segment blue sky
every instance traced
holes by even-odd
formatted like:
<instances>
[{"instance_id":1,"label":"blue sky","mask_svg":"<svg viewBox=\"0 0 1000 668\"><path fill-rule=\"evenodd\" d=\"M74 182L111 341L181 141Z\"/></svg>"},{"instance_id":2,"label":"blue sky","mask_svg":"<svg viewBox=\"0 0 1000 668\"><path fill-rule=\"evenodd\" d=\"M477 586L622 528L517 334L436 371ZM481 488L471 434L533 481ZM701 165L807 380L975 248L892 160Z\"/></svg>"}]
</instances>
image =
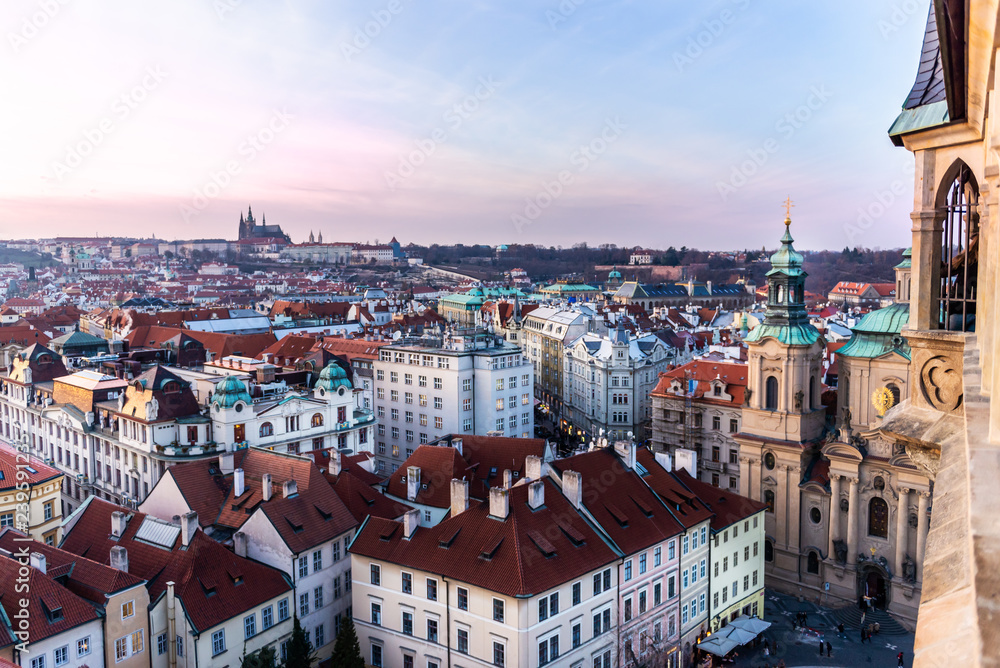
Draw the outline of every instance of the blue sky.
<instances>
[{"instance_id":1,"label":"blue sky","mask_svg":"<svg viewBox=\"0 0 1000 668\"><path fill-rule=\"evenodd\" d=\"M239 214L250 203L298 240L321 229L326 240L362 241L397 237L404 243L532 243L569 246L575 243L722 248L773 246L780 233L785 196L795 200L793 232L801 248L896 247L908 245L913 160L885 136L914 78L928 4L908 0L834 3L729 0L713 3L647 3L591 0L419 3L409 0L339 3L301 1L209 0L142 3L109 0L96 6L69 0L8 0L0 11L0 79L6 83L5 132L0 134L0 207L4 237L107 234L155 235L162 238L233 237Z\"/></svg>"}]
</instances>

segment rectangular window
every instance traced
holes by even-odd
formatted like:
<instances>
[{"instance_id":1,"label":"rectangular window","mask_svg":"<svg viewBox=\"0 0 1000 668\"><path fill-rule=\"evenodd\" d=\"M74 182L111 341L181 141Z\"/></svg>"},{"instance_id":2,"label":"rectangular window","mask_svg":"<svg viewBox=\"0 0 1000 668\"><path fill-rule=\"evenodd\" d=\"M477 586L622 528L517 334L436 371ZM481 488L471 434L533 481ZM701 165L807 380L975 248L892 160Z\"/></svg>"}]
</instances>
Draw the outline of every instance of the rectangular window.
<instances>
[{"instance_id":1,"label":"rectangular window","mask_svg":"<svg viewBox=\"0 0 1000 668\"><path fill-rule=\"evenodd\" d=\"M559 596L558 592L549 595L549 604L550 610L549 612L550 616L554 616L558 614L559 610Z\"/></svg>"},{"instance_id":2,"label":"rectangular window","mask_svg":"<svg viewBox=\"0 0 1000 668\"><path fill-rule=\"evenodd\" d=\"M442 378L438 377L434 377L434 389L435 389L439 390L443 388L443 383Z\"/></svg>"},{"instance_id":3,"label":"rectangular window","mask_svg":"<svg viewBox=\"0 0 1000 668\"><path fill-rule=\"evenodd\" d=\"M662 549L661 547L656 547L654 550L654 567L661 566Z\"/></svg>"},{"instance_id":4,"label":"rectangular window","mask_svg":"<svg viewBox=\"0 0 1000 668\"><path fill-rule=\"evenodd\" d=\"M370 583L376 586L380 586L380 566L376 564L370 564Z\"/></svg>"},{"instance_id":5,"label":"rectangular window","mask_svg":"<svg viewBox=\"0 0 1000 668\"><path fill-rule=\"evenodd\" d=\"M322 584L321 586L314 588L313 595L314 593L314 609L318 609L323 607L324 603L324 597Z\"/></svg>"},{"instance_id":6,"label":"rectangular window","mask_svg":"<svg viewBox=\"0 0 1000 668\"><path fill-rule=\"evenodd\" d=\"M381 624L381 604L372 602L371 605L371 622L373 625L380 626Z\"/></svg>"},{"instance_id":7,"label":"rectangular window","mask_svg":"<svg viewBox=\"0 0 1000 668\"><path fill-rule=\"evenodd\" d=\"M639 573L642 574L646 572L647 564L647 558L646 554L641 554L639 560Z\"/></svg>"},{"instance_id":8,"label":"rectangular window","mask_svg":"<svg viewBox=\"0 0 1000 668\"><path fill-rule=\"evenodd\" d=\"M493 620L500 623L504 623L505 604L502 599L493 598Z\"/></svg>"},{"instance_id":9,"label":"rectangular window","mask_svg":"<svg viewBox=\"0 0 1000 668\"><path fill-rule=\"evenodd\" d=\"M469 631L465 629L457 629L457 648L460 653L467 654L469 653Z\"/></svg>"},{"instance_id":10,"label":"rectangular window","mask_svg":"<svg viewBox=\"0 0 1000 668\"><path fill-rule=\"evenodd\" d=\"M134 600L123 603L121 608L122 620L128 618L134 615Z\"/></svg>"},{"instance_id":11,"label":"rectangular window","mask_svg":"<svg viewBox=\"0 0 1000 668\"><path fill-rule=\"evenodd\" d=\"M582 597L582 584L579 582L573 584L572 589L572 605L576 605L580 604Z\"/></svg>"},{"instance_id":12,"label":"rectangular window","mask_svg":"<svg viewBox=\"0 0 1000 668\"><path fill-rule=\"evenodd\" d=\"M299 578L303 578L307 576L309 572L308 565L308 561L307 557L303 556L298 558L298 574Z\"/></svg>"},{"instance_id":13,"label":"rectangular window","mask_svg":"<svg viewBox=\"0 0 1000 668\"><path fill-rule=\"evenodd\" d=\"M574 649L580 646L582 642L581 634L581 627L579 623L577 623L572 626L572 645Z\"/></svg>"},{"instance_id":14,"label":"rectangular window","mask_svg":"<svg viewBox=\"0 0 1000 668\"><path fill-rule=\"evenodd\" d=\"M287 598L281 599L278 604L278 613L279 621L286 621L289 617L289 603Z\"/></svg>"},{"instance_id":15,"label":"rectangular window","mask_svg":"<svg viewBox=\"0 0 1000 668\"><path fill-rule=\"evenodd\" d=\"M273 607L270 605L262 609L262 626L263 630L266 630L273 626L274 621L273 618Z\"/></svg>"},{"instance_id":16,"label":"rectangular window","mask_svg":"<svg viewBox=\"0 0 1000 668\"><path fill-rule=\"evenodd\" d=\"M502 643L494 641L493 644L493 665L496 666L501 667L505 666L505 648Z\"/></svg>"},{"instance_id":17,"label":"rectangular window","mask_svg":"<svg viewBox=\"0 0 1000 668\"><path fill-rule=\"evenodd\" d=\"M427 598L428 600L435 601L437 600L437 581L433 579L428 578L426 582Z\"/></svg>"},{"instance_id":18,"label":"rectangular window","mask_svg":"<svg viewBox=\"0 0 1000 668\"><path fill-rule=\"evenodd\" d=\"M427 637L428 641L437 643L438 639L438 620L429 619L427 622Z\"/></svg>"},{"instance_id":19,"label":"rectangular window","mask_svg":"<svg viewBox=\"0 0 1000 668\"><path fill-rule=\"evenodd\" d=\"M322 556L322 552L319 550L313 552L312 556L313 558L313 572L317 572L323 568Z\"/></svg>"},{"instance_id":20,"label":"rectangular window","mask_svg":"<svg viewBox=\"0 0 1000 668\"><path fill-rule=\"evenodd\" d=\"M299 595L299 616L303 617L307 615L309 611L309 597L308 593L303 593Z\"/></svg>"},{"instance_id":21,"label":"rectangular window","mask_svg":"<svg viewBox=\"0 0 1000 668\"><path fill-rule=\"evenodd\" d=\"M65 665L68 661L68 645L66 645L56 649L53 653L54 655L54 662L55 666L60 666Z\"/></svg>"},{"instance_id":22,"label":"rectangular window","mask_svg":"<svg viewBox=\"0 0 1000 668\"><path fill-rule=\"evenodd\" d=\"M321 647L326 644L325 641L325 629L323 624L319 624L314 630L315 642L314 647Z\"/></svg>"},{"instance_id":23,"label":"rectangular window","mask_svg":"<svg viewBox=\"0 0 1000 668\"><path fill-rule=\"evenodd\" d=\"M402 614L402 634L413 636L413 614L410 612L405 612L405 610Z\"/></svg>"},{"instance_id":24,"label":"rectangular window","mask_svg":"<svg viewBox=\"0 0 1000 668\"><path fill-rule=\"evenodd\" d=\"M225 637L225 631L223 629L212 633L212 642L213 656L217 656L226 650Z\"/></svg>"},{"instance_id":25,"label":"rectangular window","mask_svg":"<svg viewBox=\"0 0 1000 668\"><path fill-rule=\"evenodd\" d=\"M653 590L654 592L654 601L653 603L654 607L659 605L662 601L662 588L661 583L656 583Z\"/></svg>"},{"instance_id":26,"label":"rectangular window","mask_svg":"<svg viewBox=\"0 0 1000 668\"><path fill-rule=\"evenodd\" d=\"M256 614L250 614L244 618L244 628L245 638L249 639L256 635Z\"/></svg>"},{"instance_id":27,"label":"rectangular window","mask_svg":"<svg viewBox=\"0 0 1000 668\"><path fill-rule=\"evenodd\" d=\"M371 661L372 665L376 668L383 668L382 646L374 643L372 643L371 648Z\"/></svg>"},{"instance_id":28,"label":"rectangular window","mask_svg":"<svg viewBox=\"0 0 1000 668\"><path fill-rule=\"evenodd\" d=\"M632 579L632 559L625 561L624 568L624 579L626 582Z\"/></svg>"},{"instance_id":29,"label":"rectangular window","mask_svg":"<svg viewBox=\"0 0 1000 668\"><path fill-rule=\"evenodd\" d=\"M405 572L401 574L401 589L402 593L407 594L412 594L412 575Z\"/></svg>"},{"instance_id":30,"label":"rectangular window","mask_svg":"<svg viewBox=\"0 0 1000 668\"><path fill-rule=\"evenodd\" d=\"M458 586L457 591L457 604L459 609L466 611L468 610L468 595L469 593L467 589Z\"/></svg>"},{"instance_id":31,"label":"rectangular window","mask_svg":"<svg viewBox=\"0 0 1000 668\"><path fill-rule=\"evenodd\" d=\"M541 597L538 602L538 615L539 621L545 621L548 617L548 602L546 597Z\"/></svg>"}]
</instances>

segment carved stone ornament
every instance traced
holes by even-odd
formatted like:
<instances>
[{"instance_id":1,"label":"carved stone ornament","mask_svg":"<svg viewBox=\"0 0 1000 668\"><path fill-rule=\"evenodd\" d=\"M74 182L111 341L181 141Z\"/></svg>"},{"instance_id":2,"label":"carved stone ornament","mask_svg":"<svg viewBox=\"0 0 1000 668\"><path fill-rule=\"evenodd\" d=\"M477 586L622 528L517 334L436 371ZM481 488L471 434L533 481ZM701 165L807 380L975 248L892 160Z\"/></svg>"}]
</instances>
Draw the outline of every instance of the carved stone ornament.
<instances>
[{"instance_id":1,"label":"carved stone ornament","mask_svg":"<svg viewBox=\"0 0 1000 668\"><path fill-rule=\"evenodd\" d=\"M838 564L845 564L847 559L847 544L844 540L838 539L834 541L834 547L835 559Z\"/></svg>"},{"instance_id":2,"label":"carved stone ornament","mask_svg":"<svg viewBox=\"0 0 1000 668\"><path fill-rule=\"evenodd\" d=\"M923 365L920 371L920 387L925 400L933 407L943 412L951 412L958 409L962 405L963 397L963 383L961 373L947 357L940 355L935 355L927 360Z\"/></svg>"},{"instance_id":3,"label":"carved stone ornament","mask_svg":"<svg viewBox=\"0 0 1000 668\"><path fill-rule=\"evenodd\" d=\"M847 513L849 510L849 500L845 498L842 498L840 502L840 508L842 512Z\"/></svg>"},{"instance_id":4,"label":"carved stone ornament","mask_svg":"<svg viewBox=\"0 0 1000 668\"><path fill-rule=\"evenodd\" d=\"M907 554L903 562L903 578L908 582L915 582L916 578L916 565L914 560Z\"/></svg>"}]
</instances>

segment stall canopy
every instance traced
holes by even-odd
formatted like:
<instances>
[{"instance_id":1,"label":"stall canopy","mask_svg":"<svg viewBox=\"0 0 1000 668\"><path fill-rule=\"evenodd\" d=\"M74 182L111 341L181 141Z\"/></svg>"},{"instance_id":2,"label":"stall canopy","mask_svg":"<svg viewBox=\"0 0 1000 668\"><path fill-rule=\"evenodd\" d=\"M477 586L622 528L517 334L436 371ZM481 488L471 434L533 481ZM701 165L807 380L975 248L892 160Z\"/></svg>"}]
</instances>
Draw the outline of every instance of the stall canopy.
<instances>
[{"instance_id":1,"label":"stall canopy","mask_svg":"<svg viewBox=\"0 0 1000 668\"><path fill-rule=\"evenodd\" d=\"M735 619L730 622L727 628L734 627L743 631L751 633L755 637L771 626L771 623L756 617L751 617L743 616Z\"/></svg>"},{"instance_id":2,"label":"stall canopy","mask_svg":"<svg viewBox=\"0 0 1000 668\"><path fill-rule=\"evenodd\" d=\"M729 638L730 628L726 627L713 634L698 644L698 646L701 650L723 657L741 644L737 640Z\"/></svg>"}]
</instances>

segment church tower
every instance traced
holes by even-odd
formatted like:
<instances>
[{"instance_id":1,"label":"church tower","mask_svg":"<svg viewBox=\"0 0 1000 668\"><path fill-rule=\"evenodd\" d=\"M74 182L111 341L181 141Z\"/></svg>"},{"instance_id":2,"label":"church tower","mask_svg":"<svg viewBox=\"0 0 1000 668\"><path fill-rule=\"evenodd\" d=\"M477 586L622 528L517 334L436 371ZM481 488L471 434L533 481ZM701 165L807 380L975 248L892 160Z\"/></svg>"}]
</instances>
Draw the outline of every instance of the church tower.
<instances>
[{"instance_id":1,"label":"church tower","mask_svg":"<svg viewBox=\"0 0 1000 668\"><path fill-rule=\"evenodd\" d=\"M805 302L803 256L794 249L790 228L790 216L786 214L785 229L780 248L771 256L772 269L768 272L768 298L765 320L747 335L748 353L748 382L741 429L736 438L740 445L740 476L741 494L766 503L770 509L765 514L766 532L769 538L765 551L768 578L778 587L783 580L790 585L798 582L798 573L805 570L800 553L800 485L806 483L819 454L819 444L825 430L825 410L821 402L822 354L826 343L817 329L810 324Z\"/></svg>"}]
</instances>

